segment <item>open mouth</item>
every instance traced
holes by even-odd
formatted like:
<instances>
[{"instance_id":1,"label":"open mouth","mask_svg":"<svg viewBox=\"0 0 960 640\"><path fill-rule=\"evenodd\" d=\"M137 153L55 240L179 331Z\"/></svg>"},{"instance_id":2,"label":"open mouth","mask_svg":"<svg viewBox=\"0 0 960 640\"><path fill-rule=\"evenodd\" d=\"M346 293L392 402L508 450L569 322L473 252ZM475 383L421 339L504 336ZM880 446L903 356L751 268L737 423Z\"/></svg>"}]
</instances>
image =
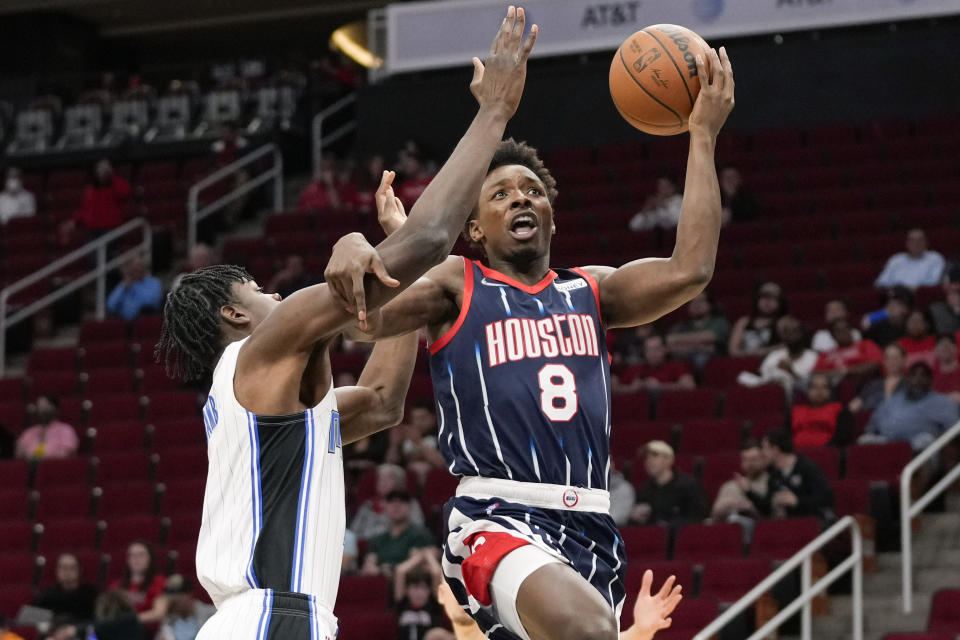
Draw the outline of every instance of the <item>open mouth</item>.
<instances>
[{"instance_id":1,"label":"open mouth","mask_svg":"<svg viewBox=\"0 0 960 640\"><path fill-rule=\"evenodd\" d=\"M535 236L538 226L538 221L536 215L531 212L522 212L515 215L511 221L509 231L514 238L520 240L527 240Z\"/></svg>"}]
</instances>

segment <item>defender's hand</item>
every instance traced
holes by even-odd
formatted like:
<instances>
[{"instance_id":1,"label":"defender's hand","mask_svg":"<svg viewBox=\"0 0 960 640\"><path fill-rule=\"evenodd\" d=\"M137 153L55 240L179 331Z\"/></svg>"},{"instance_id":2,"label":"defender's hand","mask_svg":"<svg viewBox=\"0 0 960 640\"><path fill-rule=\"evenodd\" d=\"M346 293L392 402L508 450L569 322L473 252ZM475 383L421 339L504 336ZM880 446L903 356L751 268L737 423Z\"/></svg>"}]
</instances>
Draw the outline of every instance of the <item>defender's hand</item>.
<instances>
[{"instance_id":1,"label":"defender's hand","mask_svg":"<svg viewBox=\"0 0 960 640\"><path fill-rule=\"evenodd\" d=\"M623 635L632 639L648 639L653 638L656 632L670 627L672 620L670 616L682 598L681 585L674 586L675 576L670 576L664 583L660 591L655 595L651 595L653 572L649 569L644 572L641 588L634 609L634 625Z\"/></svg>"},{"instance_id":2,"label":"defender's hand","mask_svg":"<svg viewBox=\"0 0 960 640\"><path fill-rule=\"evenodd\" d=\"M388 236L401 227L407 218L403 204L395 195L392 187L392 183L396 175L394 171L384 171L381 182L375 194L375 198L378 214L378 220L383 230Z\"/></svg>"},{"instance_id":3,"label":"defender's hand","mask_svg":"<svg viewBox=\"0 0 960 640\"><path fill-rule=\"evenodd\" d=\"M698 73L701 80L701 88L689 120L689 128L691 135L701 133L715 138L734 106L734 82L732 65L724 47L720 47L719 55L713 48L708 52L709 60L709 71L707 62L701 54L696 57Z\"/></svg>"},{"instance_id":4,"label":"defender's hand","mask_svg":"<svg viewBox=\"0 0 960 640\"><path fill-rule=\"evenodd\" d=\"M325 279L335 299L348 311L357 313L359 325L362 330L367 330L367 317L364 284L365 274L372 273L386 286L395 287L401 284L388 274L378 253L360 233L352 233L343 237L335 244L333 252L324 274Z\"/></svg>"},{"instance_id":5,"label":"defender's hand","mask_svg":"<svg viewBox=\"0 0 960 640\"><path fill-rule=\"evenodd\" d=\"M471 91L482 108L486 107L495 109L503 117L509 119L516 112L522 95L526 74L526 64L537 37L539 27L534 23L525 42L522 38L525 24L525 11L511 6L494 40L485 62L481 62L478 58L473 58L474 74L470 86Z\"/></svg>"}]
</instances>

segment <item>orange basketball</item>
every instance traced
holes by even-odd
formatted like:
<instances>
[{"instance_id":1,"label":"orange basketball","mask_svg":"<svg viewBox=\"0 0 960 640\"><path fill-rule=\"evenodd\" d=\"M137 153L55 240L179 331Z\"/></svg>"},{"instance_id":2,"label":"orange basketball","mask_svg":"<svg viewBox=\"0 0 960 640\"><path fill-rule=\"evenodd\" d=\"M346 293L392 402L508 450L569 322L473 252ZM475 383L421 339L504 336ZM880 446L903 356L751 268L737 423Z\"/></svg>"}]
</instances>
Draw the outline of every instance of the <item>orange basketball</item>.
<instances>
[{"instance_id":1,"label":"orange basketball","mask_svg":"<svg viewBox=\"0 0 960 640\"><path fill-rule=\"evenodd\" d=\"M631 35L618 49L611 64L609 75L609 87L614 104L626 121L636 128L649 134L665 136L678 134L687 131L689 117L700 88L695 56L700 53L709 66L709 46L700 36L685 27L669 24L660 24L647 27Z\"/></svg>"}]
</instances>

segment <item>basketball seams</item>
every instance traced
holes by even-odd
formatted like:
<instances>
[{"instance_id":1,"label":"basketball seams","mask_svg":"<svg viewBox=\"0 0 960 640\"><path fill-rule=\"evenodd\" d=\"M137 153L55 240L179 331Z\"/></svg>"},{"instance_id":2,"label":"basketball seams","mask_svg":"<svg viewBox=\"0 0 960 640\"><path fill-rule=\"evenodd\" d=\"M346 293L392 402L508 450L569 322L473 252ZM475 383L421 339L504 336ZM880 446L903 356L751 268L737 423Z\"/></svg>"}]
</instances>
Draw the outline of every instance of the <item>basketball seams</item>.
<instances>
[{"instance_id":1,"label":"basketball seams","mask_svg":"<svg viewBox=\"0 0 960 640\"><path fill-rule=\"evenodd\" d=\"M625 59L621 47L618 51L619 57L628 75L634 82L640 88L653 100L675 116L678 121L678 126L681 126L685 123L683 117L675 110L652 94L632 73L629 65Z\"/></svg>"},{"instance_id":2,"label":"basketball seams","mask_svg":"<svg viewBox=\"0 0 960 640\"><path fill-rule=\"evenodd\" d=\"M641 32L653 38L661 47L674 66L680 79L683 83L689 99L690 101L691 109L693 107L695 102L683 72L680 67L674 59L670 52L660 39L652 33L642 29ZM691 43L695 42L691 37Z\"/></svg>"}]
</instances>

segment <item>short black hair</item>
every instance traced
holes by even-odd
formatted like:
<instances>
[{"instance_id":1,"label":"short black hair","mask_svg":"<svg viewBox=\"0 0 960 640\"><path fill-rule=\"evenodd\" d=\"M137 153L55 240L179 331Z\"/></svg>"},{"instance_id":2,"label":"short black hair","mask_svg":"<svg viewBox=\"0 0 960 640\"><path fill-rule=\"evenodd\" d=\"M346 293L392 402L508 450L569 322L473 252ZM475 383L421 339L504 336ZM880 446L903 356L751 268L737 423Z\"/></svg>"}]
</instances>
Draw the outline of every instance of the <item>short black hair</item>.
<instances>
[{"instance_id":1,"label":"short black hair","mask_svg":"<svg viewBox=\"0 0 960 640\"><path fill-rule=\"evenodd\" d=\"M933 370L931 366L925 361L920 360L913 363L908 369L908 374L912 375L916 370L922 370L929 376L933 376Z\"/></svg>"},{"instance_id":2,"label":"short black hair","mask_svg":"<svg viewBox=\"0 0 960 640\"><path fill-rule=\"evenodd\" d=\"M163 360L168 376L188 381L200 378L215 366L216 359L222 349L223 333L220 316L221 307L236 300L231 285L250 281L254 278L242 267L231 265L216 265L198 270L183 277L179 286L167 296L163 312L163 323L160 339L155 348L156 362Z\"/></svg>"},{"instance_id":3,"label":"short black hair","mask_svg":"<svg viewBox=\"0 0 960 640\"><path fill-rule=\"evenodd\" d=\"M763 439L773 446L777 448L783 453L793 453L794 447L791 432L783 427L780 427L769 430L764 434Z\"/></svg>"},{"instance_id":4,"label":"short black hair","mask_svg":"<svg viewBox=\"0 0 960 640\"><path fill-rule=\"evenodd\" d=\"M553 204L558 194L557 182L538 154L537 150L523 141L518 142L512 137L501 142L494 154L488 167L486 176L502 166L517 165L524 166L531 170L544 185L546 189L548 201ZM466 223L465 230L469 229L469 222L477 217L478 209L475 205Z\"/></svg>"},{"instance_id":5,"label":"short black hair","mask_svg":"<svg viewBox=\"0 0 960 640\"><path fill-rule=\"evenodd\" d=\"M744 451L755 448L759 448L760 444L755 438L751 437L747 437L742 440L740 444L740 451Z\"/></svg>"}]
</instances>

